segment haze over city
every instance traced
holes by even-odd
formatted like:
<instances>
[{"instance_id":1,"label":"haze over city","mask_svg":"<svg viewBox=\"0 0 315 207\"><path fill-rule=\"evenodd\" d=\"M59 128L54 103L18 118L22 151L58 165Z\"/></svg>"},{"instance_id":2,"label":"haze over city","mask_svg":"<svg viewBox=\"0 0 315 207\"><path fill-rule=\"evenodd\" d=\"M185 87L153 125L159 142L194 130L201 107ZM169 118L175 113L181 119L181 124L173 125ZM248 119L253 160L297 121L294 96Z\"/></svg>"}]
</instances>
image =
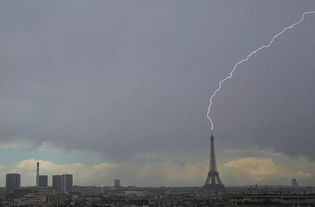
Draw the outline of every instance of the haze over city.
<instances>
[{"instance_id":1,"label":"haze over city","mask_svg":"<svg viewBox=\"0 0 315 207\"><path fill-rule=\"evenodd\" d=\"M210 127L206 115L210 96L219 83L231 70L235 63L263 44L267 44L274 35L300 19L303 12L315 10L315 2L309 1L185 1L80 1L15 1L5 0L0 3L0 185L4 187L6 173L16 172L22 175L21 181L23 186L35 186L35 165L38 160L41 164L41 172L46 175L73 174L75 185L112 185L114 179L119 178L123 186L203 186L209 167L209 145ZM293 177L302 185L315 185L314 137L315 105L314 91L315 63L314 53L315 43L314 15L308 15L295 29L284 34L271 46L253 57L239 68L233 79L226 83L215 101L212 111L215 124L216 151L217 163L222 181L226 186L256 184L265 185L272 184L289 185Z\"/></svg>"}]
</instances>

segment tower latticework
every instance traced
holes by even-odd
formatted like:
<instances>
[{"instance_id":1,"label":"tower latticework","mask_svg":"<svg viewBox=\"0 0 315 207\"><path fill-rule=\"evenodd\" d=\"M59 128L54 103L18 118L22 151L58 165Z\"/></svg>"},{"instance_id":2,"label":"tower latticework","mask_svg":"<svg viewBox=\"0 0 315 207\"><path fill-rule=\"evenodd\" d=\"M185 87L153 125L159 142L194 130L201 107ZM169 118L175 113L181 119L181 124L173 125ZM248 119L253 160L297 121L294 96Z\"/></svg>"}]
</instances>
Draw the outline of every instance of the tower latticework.
<instances>
[{"instance_id":1,"label":"tower latticework","mask_svg":"<svg viewBox=\"0 0 315 207\"><path fill-rule=\"evenodd\" d=\"M217 169L216 162L215 154L214 141L214 137L212 132L211 131L210 142L210 157L209 170L207 178L204 186L203 186L205 189L214 193L224 193L225 191L224 185L222 183Z\"/></svg>"}]
</instances>

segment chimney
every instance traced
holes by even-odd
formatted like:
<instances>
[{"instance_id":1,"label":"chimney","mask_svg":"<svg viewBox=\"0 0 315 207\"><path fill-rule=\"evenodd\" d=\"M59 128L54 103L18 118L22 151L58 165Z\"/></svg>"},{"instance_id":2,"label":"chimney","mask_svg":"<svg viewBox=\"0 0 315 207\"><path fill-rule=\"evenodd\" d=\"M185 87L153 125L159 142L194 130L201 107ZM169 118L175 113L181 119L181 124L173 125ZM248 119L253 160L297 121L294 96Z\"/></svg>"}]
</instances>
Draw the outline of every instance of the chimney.
<instances>
[{"instance_id":1,"label":"chimney","mask_svg":"<svg viewBox=\"0 0 315 207\"><path fill-rule=\"evenodd\" d=\"M36 187L39 187L39 162L37 162L36 176Z\"/></svg>"}]
</instances>

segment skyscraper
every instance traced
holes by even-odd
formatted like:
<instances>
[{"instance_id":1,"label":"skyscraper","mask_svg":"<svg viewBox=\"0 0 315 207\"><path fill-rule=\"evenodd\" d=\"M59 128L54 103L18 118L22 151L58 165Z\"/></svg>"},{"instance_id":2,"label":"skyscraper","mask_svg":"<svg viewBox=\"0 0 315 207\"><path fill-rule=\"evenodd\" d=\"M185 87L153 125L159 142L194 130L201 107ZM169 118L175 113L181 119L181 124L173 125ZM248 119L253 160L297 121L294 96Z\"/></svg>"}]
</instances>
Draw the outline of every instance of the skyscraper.
<instances>
[{"instance_id":1,"label":"skyscraper","mask_svg":"<svg viewBox=\"0 0 315 207\"><path fill-rule=\"evenodd\" d=\"M21 175L16 173L10 173L12 174L7 174L6 177L6 188L7 192L9 192L20 188L21 182Z\"/></svg>"},{"instance_id":2,"label":"skyscraper","mask_svg":"<svg viewBox=\"0 0 315 207\"><path fill-rule=\"evenodd\" d=\"M73 181L73 175L69 174L64 174L62 175L61 176L61 183L62 185L61 192L66 193L68 193L72 191Z\"/></svg>"},{"instance_id":3,"label":"skyscraper","mask_svg":"<svg viewBox=\"0 0 315 207\"><path fill-rule=\"evenodd\" d=\"M120 188L121 187L120 184L120 179L115 179L114 182L114 187L116 188Z\"/></svg>"},{"instance_id":4,"label":"skyscraper","mask_svg":"<svg viewBox=\"0 0 315 207\"><path fill-rule=\"evenodd\" d=\"M38 187L48 187L48 176L46 175L39 175L38 181L39 179Z\"/></svg>"},{"instance_id":5,"label":"skyscraper","mask_svg":"<svg viewBox=\"0 0 315 207\"><path fill-rule=\"evenodd\" d=\"M296 178L292 178L291 183L292 187L296 188L297 187L299 186Z\"/></svg>"},{"instance_id":6,"label":"skyscraper","mask_svg":"<svg viewBox=\"0 0 315 207\"><path fill-rule=\"evenodd\" d=\"M54 189L59 192L63 191L62 190L61 175L53 175L52 178L52 185L53 189Z\"/></svg>"},{"instance_id":7,"label":"skyscraper","mask_svg":"<svg viewBox=\"0 0 315 207\"><path fill-rule=\"evenodd\" d=\"M61 175L53 175L52 178L52 186L56 191L64 193L68 193L72 191L73 181L73 175L69 174L63 174Z\"/></svg>"},{"instance_id":8,"label":"skyscraper","mask_svg":"<svg viewBox=\"0 0 315 207\"><path fill-rule=\"evenodd\" d=\"M210 141L210 157L209 170L207 178L205 184L204 183L204 188L212 193L219 194L224 193L225 191L224 185L223 185L219 176L218 170L217 170L215 154L214 139L213 132L211 132Z\"/></svg>"}]
</instances>

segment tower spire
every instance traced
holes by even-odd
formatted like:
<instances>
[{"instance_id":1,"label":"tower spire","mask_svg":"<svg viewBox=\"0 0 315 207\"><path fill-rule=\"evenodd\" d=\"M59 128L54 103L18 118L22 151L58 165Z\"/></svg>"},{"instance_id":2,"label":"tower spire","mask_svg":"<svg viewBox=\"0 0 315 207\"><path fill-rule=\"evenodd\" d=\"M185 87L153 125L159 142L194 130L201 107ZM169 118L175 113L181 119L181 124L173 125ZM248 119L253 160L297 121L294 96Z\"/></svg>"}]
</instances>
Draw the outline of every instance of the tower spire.
<instances>
[{"instance_id":1,"label":"tower spire","mask_svg":"<svg viewBox=\"0 0 315 207\"><path fill-rule=\"evenodd\" d=\"M217 193L224 193L225 190L220 178L219 175L216 164L215 151L214 143L214 139L213 130L211 130L210 141L210 153L209 166L209 170L207 178L205 183L204 188L212 192Z\"/></svg>"}]
</instances>

